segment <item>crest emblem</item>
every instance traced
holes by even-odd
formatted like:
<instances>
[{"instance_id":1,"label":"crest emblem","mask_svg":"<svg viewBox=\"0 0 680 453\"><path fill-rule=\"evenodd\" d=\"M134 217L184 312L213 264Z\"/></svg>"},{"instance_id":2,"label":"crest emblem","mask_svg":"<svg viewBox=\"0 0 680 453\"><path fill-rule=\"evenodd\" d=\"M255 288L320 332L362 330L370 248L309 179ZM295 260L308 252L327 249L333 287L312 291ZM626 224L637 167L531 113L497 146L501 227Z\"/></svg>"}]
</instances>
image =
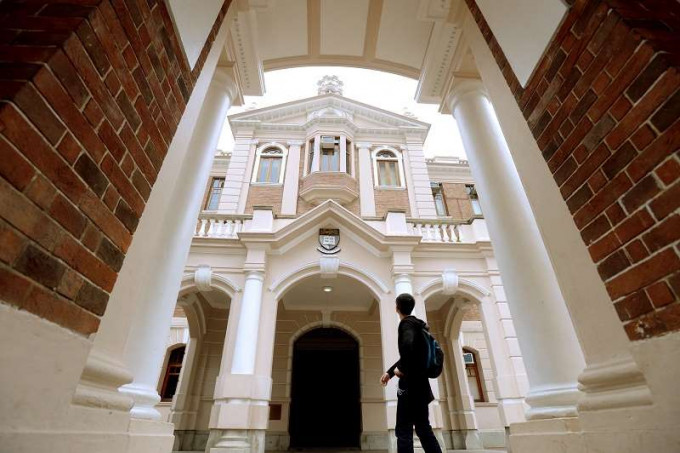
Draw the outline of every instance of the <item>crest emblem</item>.
<instances>
[{"instance_id":1,"label":"crest emblem","mask_svg":"<svg viewBox=\"0 0 680 453\"><path fill-rule=\"evenodd\" d=\"M333 254L339 252L340 250L338 247L340 239L340 233L338 229L323 228L319 230L319 241L320 247L317 249L321 252L327 254Z\"/></svg>"}]
</instances>

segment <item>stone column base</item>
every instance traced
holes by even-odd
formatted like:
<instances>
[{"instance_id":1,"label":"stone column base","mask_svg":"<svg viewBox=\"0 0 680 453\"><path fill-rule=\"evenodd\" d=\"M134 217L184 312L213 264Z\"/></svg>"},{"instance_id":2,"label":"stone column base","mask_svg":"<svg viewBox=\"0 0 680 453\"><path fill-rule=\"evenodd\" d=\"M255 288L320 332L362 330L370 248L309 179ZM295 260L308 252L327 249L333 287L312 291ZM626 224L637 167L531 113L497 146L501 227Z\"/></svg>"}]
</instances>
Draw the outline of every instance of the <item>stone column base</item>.
<instances>
[{"instance_id":1,"label":"stone column base","mask_svg":"<svg viewBox=\"0 0 680 453\"><path fill-rule=\"evenodd\" d=\"M510 443L513 453L585 453L579 417L566 417L553 419L535 420L510 425Z\"/></svg>"},{"instance_id":2,"label":"stone column base","mask_svg":"<svg viewBox=\"0 0 680 453\"><path fill-rule=\"evenodd\" d=\"M172 451L174 440L174 426L170 423L153 420L135 419L130 419L129 433L130 437L126 453L168 453Z\"/></svg>"},{"instance_id":3,"label":"stone column base","mask_svg":"<svg viewBox=\"0 0 680 453\"><path fill-rule=\"evenodd\" d=\"M484 446L479 434L478 430L472 429L474 430L455 430L451 431L451 442L454 450L460 449L461 450L470 450L483 449Z\"/></svg>"},{"instance_id":4,"label":"stone column base","mask_svg":"<svg viewBox=\"0 0 680 453\"><path fill-rule=\"evenodd\" d=\"M209 448L205 451L209 453L264 453L265 449L265 430L227 430L211 429L208 441Z\"/></svg>"}]
</instances>

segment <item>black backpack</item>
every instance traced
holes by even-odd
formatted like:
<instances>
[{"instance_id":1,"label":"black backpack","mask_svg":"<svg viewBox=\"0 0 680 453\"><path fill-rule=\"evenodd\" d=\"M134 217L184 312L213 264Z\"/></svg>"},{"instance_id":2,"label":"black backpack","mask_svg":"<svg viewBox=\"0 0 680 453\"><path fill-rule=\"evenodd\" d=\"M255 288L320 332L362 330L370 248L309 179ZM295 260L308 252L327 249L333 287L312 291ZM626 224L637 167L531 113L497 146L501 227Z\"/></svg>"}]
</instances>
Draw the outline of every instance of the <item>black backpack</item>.
<instances>
[{"instance_id":1,"label":"black backpack","mask_svg":"<svg viewBox=\"0 0 680 453\"><path fill-rule=\"evenodd\" d=\"M440 376L443 370L444 354L440 345L430 332L424 328L422 329L425 340L426 352L426 373L429 378L436 378Z\"/></svg>"}]
</instances>

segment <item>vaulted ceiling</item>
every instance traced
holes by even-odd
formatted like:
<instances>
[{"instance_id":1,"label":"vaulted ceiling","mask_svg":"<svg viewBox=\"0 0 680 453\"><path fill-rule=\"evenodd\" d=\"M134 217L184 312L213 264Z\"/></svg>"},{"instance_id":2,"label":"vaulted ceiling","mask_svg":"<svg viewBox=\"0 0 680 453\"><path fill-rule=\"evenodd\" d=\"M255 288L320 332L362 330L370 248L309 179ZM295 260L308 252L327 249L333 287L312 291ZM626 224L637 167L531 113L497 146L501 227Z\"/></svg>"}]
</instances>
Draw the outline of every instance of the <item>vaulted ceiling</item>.
<instances>
[{"instance_id":1,"label":"vaulted ceiling","mask_svg":"<svg viewBox=\"0 0 680 453\"><path fill-rule=\"evenodd\" d=\"M478 77L476 66L463 33L463 25L468 14L464 0L232 0L226 19L229 33L220 64L232 66L243 95L261 95L264 91L264 71L302 66L330 65L359 67L390 72L419 80L415 100L425 103L440 103L447 95L454 77ZM513 68L523 80L529 76L562 17L566 8L561 0L516 0L500 9L494 0L476 0L509 58ZM203 0L189 3L184 0L168 0L187 56L191 62L197 58L208 29L225 0Z\"/></svg>"},{"instance_id":2,"label":"vaulted ceiling","mask_svg":"<svg viewBox=\"0 0 680 453\"><path fill-rule=\"evenodd\" d=\"M326 65L360 67L386 71L420 80L419 100L423 102L439 102L451 70L476 70L467 50L457 50L460 17L464 2L457 0L299 0L242 0L234 16L225 60L236 61L244 94L259 95L264 88L261 75L263 71L301 66Z\"/></svg>"}]
</instances>

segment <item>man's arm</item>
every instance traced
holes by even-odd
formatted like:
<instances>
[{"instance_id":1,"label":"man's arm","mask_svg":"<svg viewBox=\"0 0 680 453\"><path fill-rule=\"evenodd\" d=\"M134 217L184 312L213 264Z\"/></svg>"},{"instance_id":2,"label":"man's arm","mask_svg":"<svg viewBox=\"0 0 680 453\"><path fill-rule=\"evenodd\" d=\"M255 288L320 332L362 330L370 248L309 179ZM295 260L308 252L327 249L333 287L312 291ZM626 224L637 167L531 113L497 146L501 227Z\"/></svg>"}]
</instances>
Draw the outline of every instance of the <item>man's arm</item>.
<instances>
[{"instance_id":1,"label":"man's arm","mask_svg":"<svg viewBox=\"0 0 680 453\"><path fill-rule=\"evenodd\" d=\"M416 369L416 361L415 340L416 330L411 323L401 323L399 327L399 342L398 340L400 357L398 369L405 375L412 374L412 371Z\"/></svg>"},{"instance_id":2,"label":"man's arm","mask_svg":"<svg viewBox=\"0 0 680 453\"><path fill-rule=\"evenodd\" d=\"M397 369L401 370L400 364L400 360L397 361L397 362L388 369L386 373L392 378L395 374L395 369Z\"/></svg>"},{"instance_id":3,"label":"man's arm","mask_svg":"<svg viewBox=\"0 0 680 453\"><path fill-rule=\"evenodd\" d=\"M403 375L399 367L400 365L400 361L397 361L394 365L389 368L381 377L380 381L383 386L386 386L390 379L396 375L400 377Z\"/></svg>"}]
</instances>

